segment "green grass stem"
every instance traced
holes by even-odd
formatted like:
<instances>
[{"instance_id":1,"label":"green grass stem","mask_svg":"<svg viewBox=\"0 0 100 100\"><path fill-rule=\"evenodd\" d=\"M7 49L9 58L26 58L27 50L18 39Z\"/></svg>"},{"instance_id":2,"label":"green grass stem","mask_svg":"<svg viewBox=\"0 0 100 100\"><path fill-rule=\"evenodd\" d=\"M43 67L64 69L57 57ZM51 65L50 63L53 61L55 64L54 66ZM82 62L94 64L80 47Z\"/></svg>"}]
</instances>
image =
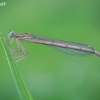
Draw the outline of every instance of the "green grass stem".
<instances>
[{"instance_id":1,"label":"green grass stem","mask_svg":"<svg viewBox=\"0 0 100 100\"><path fill-rule=\"evenodd\" d=\"M19 95L21 100L33 100L33 99L27 87L26 86L24 81L21 75L15 62L11 53L10 52L10 51L7 46L7 45L4 40L2 36L2 34L0 34L0 39L5 53L9 66L10 70L12 74L13 78L14 81Z\"/></svg>"}]
</instances>

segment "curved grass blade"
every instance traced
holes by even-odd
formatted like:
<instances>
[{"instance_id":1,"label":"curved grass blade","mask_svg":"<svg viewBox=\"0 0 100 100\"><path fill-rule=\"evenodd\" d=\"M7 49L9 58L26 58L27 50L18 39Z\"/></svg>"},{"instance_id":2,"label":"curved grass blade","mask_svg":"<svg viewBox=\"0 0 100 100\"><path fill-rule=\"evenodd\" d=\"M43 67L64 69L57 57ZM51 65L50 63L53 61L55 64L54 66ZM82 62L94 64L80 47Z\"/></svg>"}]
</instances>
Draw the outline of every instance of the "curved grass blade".
<instances>
[{"instance_id":1,"label":"curved grass blade","mask_svg":"<svg viewBox=\"0 0 100 100\"><path fill-rule=\"evenodd\" d=\"M2 38L2 34L0 34L0 38L3 48L5 52L6 56L9 66L11 72L16 86L17 90L21 100L33 100L33 99L29 91L26 86L24 81L19 71L17 66L16 65L11 53L10 52L5 42L4 41L3 36Z\"/></svg>"}]
</instances>

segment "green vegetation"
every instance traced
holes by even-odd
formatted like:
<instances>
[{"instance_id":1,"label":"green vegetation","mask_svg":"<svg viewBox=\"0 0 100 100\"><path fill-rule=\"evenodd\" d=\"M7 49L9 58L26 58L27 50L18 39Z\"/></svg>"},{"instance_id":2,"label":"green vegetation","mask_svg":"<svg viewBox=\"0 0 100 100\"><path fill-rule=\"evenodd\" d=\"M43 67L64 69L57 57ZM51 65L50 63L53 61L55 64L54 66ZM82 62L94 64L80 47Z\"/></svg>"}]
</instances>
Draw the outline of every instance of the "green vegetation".
<instances>
[{"instance_id":1,"label":"green vegetation","mask_svg":"<svg viewBox=\"0 0 100 100\"><path fill-rule=\"evenodd\" d=\"M18 69L18 67L17 67L15 62L6 44L4 41L4 40L2 36L3 35L0 35L0 39L5 53L6 55L7 60L9 65L10 70L12 74L13 78L14 81L18 92L21 100L33 100L31 95L28 90L22 77Z\"/></svg>"}]
</instances>

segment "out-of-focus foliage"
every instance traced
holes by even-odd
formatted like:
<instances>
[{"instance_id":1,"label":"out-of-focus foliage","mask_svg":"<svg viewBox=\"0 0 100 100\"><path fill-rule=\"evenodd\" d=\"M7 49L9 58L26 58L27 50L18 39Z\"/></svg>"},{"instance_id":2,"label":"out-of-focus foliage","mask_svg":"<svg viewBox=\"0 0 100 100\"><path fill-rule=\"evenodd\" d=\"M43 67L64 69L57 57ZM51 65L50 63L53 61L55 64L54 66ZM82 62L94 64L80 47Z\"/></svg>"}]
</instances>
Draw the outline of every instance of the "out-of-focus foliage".
<instances>
[{"instance_id":1,"label":"out-of-focus foliage","mask_svg":"<svg viewBox=\"0 0 100 100\"><path fill-rule=\"evenodd\" d=\"M100 39L100 1L94 0L15 0L17 1L6 0L6 6L0 6L0 30L3 34L4 37L8 38L9 31L11 30L15 31L16 34L28 32L34 34L48 37L56 39L65 40L69 41L82 43L91 45L95 49L99 52L100 50L100 43L99 45ZM24 79L26 84L35 100L100 100L100 58L94 55L87 57L76 57L64 54L54 50L46 46L41 45L32 43L23 42L23 44L27 50L28 50L29 54L26 58L21 61L17 63L17 65ZM19 100L19 97L9 69L5 55L1 43L0 45L0 69L1 67L0 74L0 100ZM18 49L15 41L9 48ZM23 53L18 53L19 55Z\"/></svg>"}]
</instances>

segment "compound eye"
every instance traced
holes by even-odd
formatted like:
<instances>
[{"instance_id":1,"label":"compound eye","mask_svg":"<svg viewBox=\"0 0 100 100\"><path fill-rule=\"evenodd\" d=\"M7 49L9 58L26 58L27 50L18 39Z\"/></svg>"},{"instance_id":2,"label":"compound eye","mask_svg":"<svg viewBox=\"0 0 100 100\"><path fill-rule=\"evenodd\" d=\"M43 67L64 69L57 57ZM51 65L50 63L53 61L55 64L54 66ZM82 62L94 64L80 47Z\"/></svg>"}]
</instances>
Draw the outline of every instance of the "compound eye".
<instances>
[{"instance_id":1,"label":"compound eye","mask_svg":"<svg viewBox=\"0 0 100 100\"><path fill-rule=\"evenodd\" d=\"M13 34L15 33L11 31L8 37L14 37L15 34Z\"/></svg>"},{"instance_id":2,"label":"compound eye","mask_svg":"<svg viewBox=\"0 0 100 100\"><path fill-rule=\"evenodd\" d=\"M14 36L14 33L11 33L11 36Z\"/></svg>"}]
</instances>

